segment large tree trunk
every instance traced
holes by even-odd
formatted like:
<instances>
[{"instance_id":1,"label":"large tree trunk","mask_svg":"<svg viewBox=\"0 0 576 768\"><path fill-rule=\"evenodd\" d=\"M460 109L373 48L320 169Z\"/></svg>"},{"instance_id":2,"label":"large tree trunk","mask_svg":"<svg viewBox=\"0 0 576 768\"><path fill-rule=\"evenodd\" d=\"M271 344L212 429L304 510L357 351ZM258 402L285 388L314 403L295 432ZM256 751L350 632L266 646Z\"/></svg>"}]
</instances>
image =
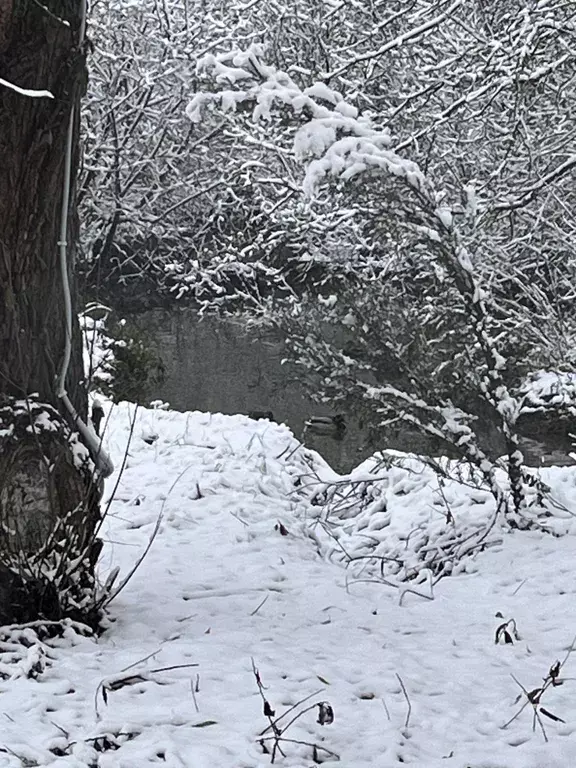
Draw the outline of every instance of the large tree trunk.
<instances>
[{"instance_id":1,"label":"large tree trunk","mask_svg":"<svg viewBox=\"0 0 576 768\"><path fill-rule=\"evenodd\" d=\"M65 338L62 286L58 264L59 228L66 140L71 107L77 102L85 83L85 56L77 47L81 1L37 3L26 0L0 0L0 71L5 79L23 88L50 90L55 99L27 97L0 85L0 228L0 392L18 396L38 393L40 400L55 403L55 376L62 361ZM70 398L80 413L85 417L86 397L82 390L81 351L78 339L74 339L75 353L67 383ZM71 253L74 246L74 231L69 231L68 240ZM75 229L74 207L71 206L71 229Z\"/></svg>"},{"instance_id":2,"label":"large tree trunk","mask_svg":"<svg viewBox=\"0 0 576 768\"><path fill-rule=\"evenodd\" d=\"M67 137L71 112L86 88L85 52L80 43L82 0L0 0L0 76L23 89L49 90L55 98L37 98L20 94L0 84L0 593L0 622L29 620L35 617L56 618L71 614L82 618L81 602L87 606L96 552L93 535L98 519L98 498L91 477L89 456L77 448L73 420L57 396L57 376L65 355L66 329L63 292L59 262L59 232ZM86 420L87 396L83 379L81 341L76 316L73 311L72 356L66 382L67 393L79 417ZM80 563L72 583L57 580L48 564L79 557ZM74 192L72 188L68 234L68 264L72 265L77 228ZM72 167L74 180L78 154L78 122L75 118ZM63 532L68 543L62 550ZM67 570L59 565L55 572Z\"/></svg>"}]
</instances>

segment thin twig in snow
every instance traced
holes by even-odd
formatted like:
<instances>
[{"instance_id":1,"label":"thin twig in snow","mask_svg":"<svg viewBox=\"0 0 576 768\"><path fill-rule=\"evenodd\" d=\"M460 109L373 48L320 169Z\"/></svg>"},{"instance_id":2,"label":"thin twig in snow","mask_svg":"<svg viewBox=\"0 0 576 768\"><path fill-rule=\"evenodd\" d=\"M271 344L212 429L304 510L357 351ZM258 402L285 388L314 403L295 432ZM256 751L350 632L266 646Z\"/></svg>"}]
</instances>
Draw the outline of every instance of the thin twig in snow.
<instances>
[{"instance_id":1,"label":"thin twig in snow","mask_svg":"<svg viewBox=\"0 0 576 768\"><path fill-rule=\"evenodd\" d=\"M269 594L267 594L264 598L259 604L250 614L250 616L252 616L256 615L259 610L266 602L269 598Z\"/></svg>"},{"instance_id":2,"label":"thin twig in snow","mask_svg":"<svg viewBox=\"0 0 576 768\"><path fill-rule=\"evenodd\" d=\"M406 688L402 679L398 673L395 674L401 686L402 690L407 703L408 709L405 722L405 728L408 728L412 711L411 703Z\"/></svg>"},{"instance_id":3,"label":"thin twig in snow","mask_svg":"<svg viewBox=\"0 0 576 768\"><path fill-rule=\"evenodd\" d=\"M190 688L195 708L197 714L198 712L199 714L199 707L197 702L196 691L196 687L197 683L195 684L191 678L190 683ZM199 680L199 676L197 676L197 681Z\"/></svg>"}]
</instances>

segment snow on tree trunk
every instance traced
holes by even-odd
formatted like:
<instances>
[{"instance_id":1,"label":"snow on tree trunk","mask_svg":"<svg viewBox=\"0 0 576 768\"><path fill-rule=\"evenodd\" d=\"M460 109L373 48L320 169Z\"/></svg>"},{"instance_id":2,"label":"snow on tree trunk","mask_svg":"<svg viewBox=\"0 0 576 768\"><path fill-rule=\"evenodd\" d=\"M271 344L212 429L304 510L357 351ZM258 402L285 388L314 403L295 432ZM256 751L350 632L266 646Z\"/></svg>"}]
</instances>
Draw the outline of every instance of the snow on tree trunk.
<instances>
[{"instance_id":1,"label":"snow on tree trunk","mask_svg":"<svg viewBox=\"0 0 576 768\"><path fill-rule=\"evenodd\" d=\"M3 166L0 181L0 457L0 622L21 621L42 617L55 618L73 614L81 620L93 585L93 570L96 552L93 533L98 520L98 494L91 477L89 456L79 448L70 422L56 395L58 372L64 357L66 329L58 249L66 141L72 106L78 103L86 85L85 54L79 42L82 19L82 0L35 3L24 0L0 0L0 71L8 83L23 90L49 91L53 98L25 95L0 83L0 154ZM83 381L80 331L74 319L72 338L72 355L66 383L69 398L80 417L86 419L87 396ZM71 264L77 230L73 189L67 238L69 258ZM72 166L74 177L78 157L78 127L76 123ZM75 560L74 573L63 563Z\"/></svg>"}]
</instances>

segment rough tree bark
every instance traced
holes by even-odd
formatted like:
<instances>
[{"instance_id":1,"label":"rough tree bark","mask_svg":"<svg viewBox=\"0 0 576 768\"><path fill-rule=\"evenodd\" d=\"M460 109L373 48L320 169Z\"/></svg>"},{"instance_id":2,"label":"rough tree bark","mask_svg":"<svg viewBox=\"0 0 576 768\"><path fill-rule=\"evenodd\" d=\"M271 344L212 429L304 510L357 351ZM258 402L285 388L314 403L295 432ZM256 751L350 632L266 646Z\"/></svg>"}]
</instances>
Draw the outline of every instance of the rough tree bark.
<instances>
[{"instance_id":1,"label":"rough tree bark","mask_svg":"<svg viewBox=\"0 0 576 768\"><path fill-rule=\"evenodd\" d=\"M51 91L54 98L36 98L20 94L0 84L0 615L0 623L70 615L85 619L94 586L93 573L98 548L93 535L99 519L98 494L93 483L89 455L78 443L72 419L58 399L56 379L64 356L66 329L58 247L66 143L72 105L77 104L86 86L85 50L80 44L83 0L0 0L0 76L21 88ZM86 419L87 395L83 380L80 332L73 312L72 355L66 383L69 398L81 419ZM68 235L69 266L72 262L77 228L75 197L72 189ZM72 168L74 177L78 156L78 123L76 119ZM74 573L65 563L79 561Z\"/></svg>"}]
</instances>

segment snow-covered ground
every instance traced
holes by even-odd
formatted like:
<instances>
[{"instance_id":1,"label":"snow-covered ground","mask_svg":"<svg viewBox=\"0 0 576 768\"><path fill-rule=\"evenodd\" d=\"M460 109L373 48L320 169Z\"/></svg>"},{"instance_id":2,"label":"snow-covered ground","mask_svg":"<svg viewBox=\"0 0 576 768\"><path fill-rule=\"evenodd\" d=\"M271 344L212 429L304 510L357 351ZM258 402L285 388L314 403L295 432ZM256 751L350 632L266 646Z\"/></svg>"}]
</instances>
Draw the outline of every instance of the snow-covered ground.
<instances>
[{"instance_id":1,"label":"snow-covered ground","mask_svg":"<svg viewBox=\"0 0 576 768\"><path fill-rule=\"evenodd\" d=\"M111 604L109 629L97 640L73 631L23 652L14 632L0 631L1 713L0 766L56 766L134 768L157 765L192 768L255 768L269 764L305 768L324 762L354 768L385 768L402 764L420 768L569 768L576 765L576 652L561 669L562 685L548 685L540 704L564 723L541 713L547 743L530 704L505 728L527 700L520 685L530 692L540 687L556 660L564 661L576 634L576 527L569 512L562 513L553 530L566 534L490 532L486 547L432 587L433 575L424 568L413 591L402 591L406 572L395 562L452 526L469 526L490 519L490 500L483 492L448 482L440 491L434 474L410 460L404 469L379 470L383 480L370 508L357 517L337 509L330 515L312 501L316 476L337 478L319 458L301 449L287 428L242 417L139 409L124 470L105 525L102 578L119 565L119 584L145 550L157 525L157 536L137 572ZM123 462L134 406L115 407L105 442L118 466ZM559 500L576 510L576 470L555 468L541 472ZM346 558L365 553L384 558L386 578L400 589L378 582L378 569L361 560L346 568ZM510 618L509 643L495 643L496 629ZM282 731L276 754L267 711ZM439 494L449 502L451 520L438 500ZM357 478L366 477L367 466L358 470Z\"/></svg>"}]
</instances>

